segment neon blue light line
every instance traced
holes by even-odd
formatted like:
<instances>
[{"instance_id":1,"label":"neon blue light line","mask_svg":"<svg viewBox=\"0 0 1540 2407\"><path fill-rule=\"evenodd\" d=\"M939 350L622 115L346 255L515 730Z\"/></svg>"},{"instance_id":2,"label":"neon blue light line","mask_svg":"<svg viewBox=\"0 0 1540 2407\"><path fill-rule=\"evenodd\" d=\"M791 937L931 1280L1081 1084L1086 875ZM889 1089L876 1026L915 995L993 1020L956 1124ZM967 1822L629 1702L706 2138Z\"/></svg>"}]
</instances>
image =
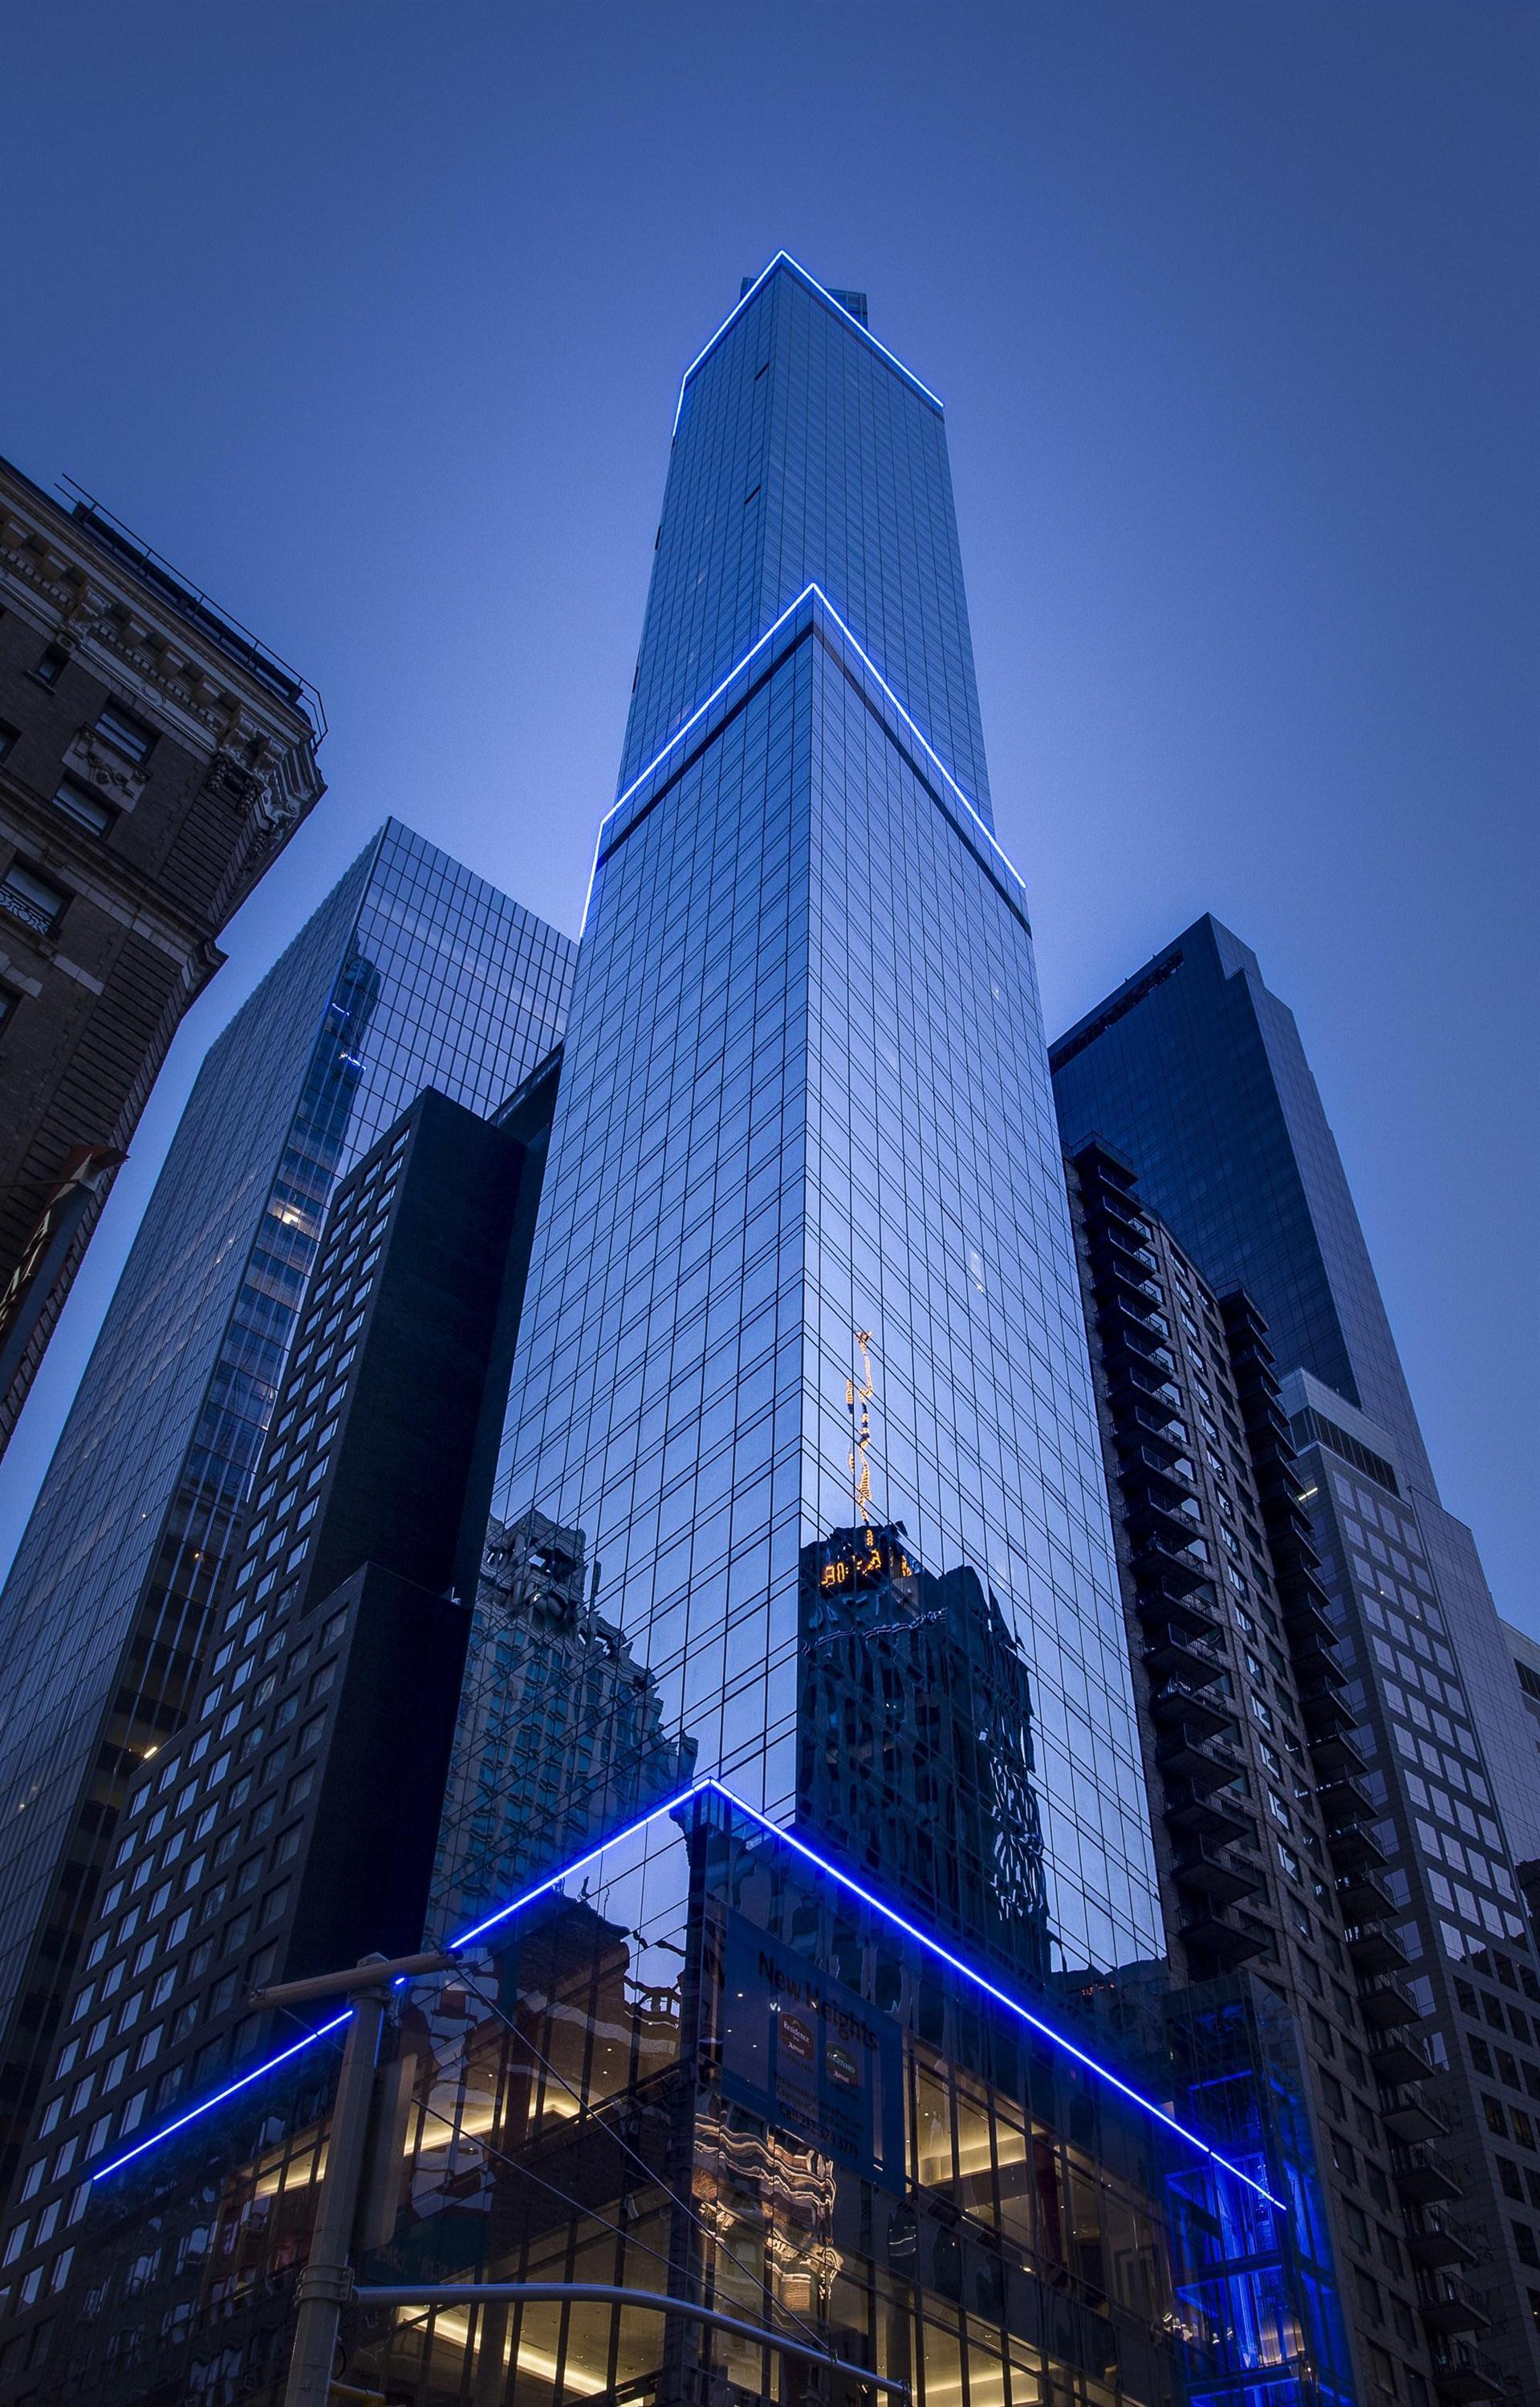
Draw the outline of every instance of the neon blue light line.
<instances>
[{"instance_id":1,"label":"neon blue light line","mask_svg":"<svg viewBox=\"0 0 1540 2407\"><path fill-rule=\"evenodd\" d=\"M704 1777L607 1838L448 1944L451 1948L460 1949L478 1942L485 1932L563 1884L607 1852L707 1789L720 1785Z\"/></svg>"},{"instance_id":2,"label":"neon blue light line","mask_svg":"<svg viewBox=\"0 0 1540 2407\"><path fill-rule=\"evenodd\" d=\"M810 581L720 681L716 688L621 793L601 822L581 926L585 928L594 881L608 826L629 801L707 713L754 659L810 598L821 605L954 795L962 805L1009 877L1026 897L1025 882L972 802L817 581Z\"/></svg>"},{"instance_id":3,"label":"neon blue light line","mask_svg":"<svg viewBox=\"0 0 1540 2407\"><path fill-rule=\"evenodd\" d=\"M1006 872L1020 890L1024 900L1027 885L971 801L827 596L816 585L813 589L820 602L958 800L962 803Z\"/></svg>"},{"instance_id":4,"label":"neon blue light line","mask_svg":"<svg viewBox=\"0 0 1540 2407\"><path fill-rule=\"evenodd\" d=\"M449 1944L456 1948L467 1947L539 1899L549 1894L606 1854L697 1797L709 1792L793 1852L959 1976L1277 2209L1289 2213L1288 2203L1176 2119L981 1973L788 1830L745 1802L715 1776L706 1775L610 1835ZM350 2019L349 2008L138 2144L92 2177L102 2180Z\"/></svg>"},{"instance_id":5,"label":"neon blue light line","mask_svg":"<svg viewBox=\"0 0 1540 2407\"><path fill-rule=\"evenodd\" d=\"M774 1822L709 1776L698 1785L716 1791L734 1808L858 1899L936 1958L1123 2095L1281 2211L1288 2212L1288 2205L1205 2141L988 1978L810 1847L793 1832Z\"/></svg>"},{"instance_id":6,"label":"neon blue light line","mask_svg":"<svg viewBox=\"0 0 1540 2407\"><path fill-rule=\"evenodd\" d=\"M255 2067L166 2126L150 2135L91 2176L93 2183L103 2180L147 2151L314 2044L316 2040L340 2028L350 2019L353 2009L349 2008L271 2058Z\"/></svg>"},{"instance_id":7,"label":"neon blue light line","mask_svg":"<svg viewBox=\"0 0 1540 2407\"><path fill-rule=\"evenodd\" d=\"M842 319L896 369L898 373L943 415L946 407L939 397L864 326L790 253L781 249L746 292L685 372L681 382L672 434L677 434L685 392L691 378L777 266L786 264L837 312Z\"/></svg>"},{"instance_id":8,"label":"neon blue light line","mask_svg":"<svg viewBox=\"0 0 1540 2407\"><path fill-rule=\"evenodd\" d=\"M988 1978L816 1851L793 1832L769 1819L713 1776L706 1775L513 1901L451 1944L463 1947L592 1864L599 1857L698 1795L710 1791L773 1838L791 1849L937 1959L1062 2050L1283 2213L1289 2206L1210 2144Z\"/></svg>"}]
</instances>

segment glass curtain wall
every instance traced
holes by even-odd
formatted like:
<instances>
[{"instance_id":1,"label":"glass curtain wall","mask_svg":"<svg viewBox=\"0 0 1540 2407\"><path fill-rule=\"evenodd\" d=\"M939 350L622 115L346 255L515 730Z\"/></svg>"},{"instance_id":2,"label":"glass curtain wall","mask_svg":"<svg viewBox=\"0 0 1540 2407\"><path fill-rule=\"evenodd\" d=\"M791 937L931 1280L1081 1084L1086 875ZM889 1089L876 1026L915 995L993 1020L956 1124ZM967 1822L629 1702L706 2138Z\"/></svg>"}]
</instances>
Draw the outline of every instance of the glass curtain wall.
<instances>
[{"instance_id":1,"label":"glass curtain wall","mask_svg":"<svg viewBox=\"0 0 1540 2407\"><path fill-rule=\"evenodd\" d=\"M0 1741L0 1993L14 2096L26 2105L27 2066L49 2035L72 1943L90 1907L93 1878L60 1887L71 1851L89 1868L105 1856L127 1778L177 1725L195 1681L208 1605L267 1419L333 1186L425 1085L488 1114L559 1040L576 948L565 939L399 822L387 823L210 1048L152 1195L0 1602L0 1658L6 1664Z\"/></svg>"},{"instance_id":2,"label":"glass curtain wall","mask_svg":"<svg viewBox=\"0 0 1540 2407\"><path fill-rule=\"evenodd\" d=\"M1159 1952L1159 1923L1084 1342L1020 886L820 605L810 599L713 710L688 760L647 779L606 834L579 969L494 1509L506 1525L532 1511L583 1538L599 1607L656 1686L662 1728L778 1816L798 1813L799 1568L803 1549L875 1523L901 1531L917 1571L974 1574L1019 1661L1034 1723L1032 1766L1051 1963L1112 1965ZM567 1753L561 1816L528 1826L525 1864L546 1860L584 1771ZM894 1698L895 1744L913 1745L920 1697ZM970 1803L959 1834L978 1844L989 1814Z\"/></svg>"}]
</instances>

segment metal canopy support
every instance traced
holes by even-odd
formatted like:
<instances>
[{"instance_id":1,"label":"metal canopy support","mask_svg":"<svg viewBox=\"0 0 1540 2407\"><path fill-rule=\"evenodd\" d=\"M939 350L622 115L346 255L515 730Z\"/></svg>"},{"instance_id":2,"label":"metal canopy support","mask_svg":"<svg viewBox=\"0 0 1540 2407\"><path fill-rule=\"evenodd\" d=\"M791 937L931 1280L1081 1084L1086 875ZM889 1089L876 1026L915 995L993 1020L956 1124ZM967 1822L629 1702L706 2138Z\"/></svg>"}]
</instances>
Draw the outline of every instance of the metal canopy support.
<instances>
[{"instance_id":1,"label":"metal canopy support","mask_svg":"<svg viewBox=\"0 0 1540 2407\"><path fill-rule=\"evenodd\" d=\"M908 2405L909 2385L804 2343L677 2297L611 2285L492 2282L395 2286L356 2286L352 2300L364 2307L474 2306L482 2304L580 2302L619 2304L682 2317L847 2377Z\"/></svg>"}]
</instances>

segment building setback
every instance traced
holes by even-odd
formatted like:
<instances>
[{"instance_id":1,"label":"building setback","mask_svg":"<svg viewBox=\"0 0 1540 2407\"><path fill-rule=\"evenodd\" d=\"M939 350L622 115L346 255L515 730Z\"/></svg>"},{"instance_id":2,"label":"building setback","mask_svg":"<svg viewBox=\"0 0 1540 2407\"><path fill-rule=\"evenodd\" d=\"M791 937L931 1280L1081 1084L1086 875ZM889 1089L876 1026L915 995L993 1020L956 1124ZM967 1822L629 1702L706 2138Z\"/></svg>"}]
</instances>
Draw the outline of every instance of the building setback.
<instances>
[{"instance_id":1,"label":"building setback","mask_svg":"<svg viewBox=\"0 0 1540 2407\"><path fill-rule=\"evenodd\" d=\"M180 1018L223 961L217 938L323 790L315 758L325 724L314 690L88 499L62 503L0 460L0 1452L7 1446L102 1208Z\"/></svg>"},{"instance_id":2,"label":"building setback","mask_svg":"<svg viewBox=\"0 0 1540 2407\"><path fill-rule=\"evenodd\" d=\"M1420 2039L1433 2069L1421 2089L1439 2123L1398 2177L1404 2195L1454 2200L1480 2253L1468 2282L1489 2322L1478 2340L1453 2334L1440 2391L1449 2402L1540 2394L1540 1973L1513 1868L1536 1854L1540 1812L1532 1732L1470 1532L1441 1503L1343 1166L1290 1012L1265 986L1255 955L1225 927L1204 918L1068 1032L1050 1050L1061 1130L1071 1153L1095 1136L1137 1165L1140 1193L1216 1291L1243 1286L1267 1327L1337 1647L1380 1867L1420 2011ZM1503 2015L1508 2097L1490 2038L1477 2038L1465 1995Z\"/></svg>"},{"instance_id":3,"label":"building setback","mask_svg":"<svg viewBox=\"0 0 1540 2407\"><path fill-rule=\"evenodd\" d=\"M5 2242L12 2330L0 2397L15 2396L7 2371L107 2395L125 2359L138 2383L188 2396L187 2349L204 2270L187 2243L202 2212L193 2184L151 2226L83 2220L90 2172L188 2098L232 2081L292 2034L287 2021L251 2008L252 1987L416 1946L422 1930L470 1617L465 1574L478 1561L554 1089L555 1069L535 1075L494 1122L427 1090L338 1185L249 1503L214 1602L220 1636L182 1728L130 1788L123 1834L64 2018L62 2044L43 2087ZM239 2344L253 2366L271 2355L284 2314L264 2289ZM87 2284L114 2299L70 2353L71 2305ZM152 2229L156 2275L114 2293L109 2272L123 2251L142 2259ZM78 2251L86 2280L70 2287Z\"/></svg>"},{"instance_id":4,"label":"building setback","mask_svg":"<svg viewBox=\"0 0 1540 2407\"><path fill-rule=\"evenodd\" d=\"M198 1687L211 1632L211 1602L258 1455L333 1186L426 1085L484 1115L500 1104L559 1040L571 974L571 943L394 820L372 841L209 1050L150 1199L0 1602L0 2100L5 2115L6 2177L25 2132L133 1773L179 1729Z\"/></svg>"}]
</instances>

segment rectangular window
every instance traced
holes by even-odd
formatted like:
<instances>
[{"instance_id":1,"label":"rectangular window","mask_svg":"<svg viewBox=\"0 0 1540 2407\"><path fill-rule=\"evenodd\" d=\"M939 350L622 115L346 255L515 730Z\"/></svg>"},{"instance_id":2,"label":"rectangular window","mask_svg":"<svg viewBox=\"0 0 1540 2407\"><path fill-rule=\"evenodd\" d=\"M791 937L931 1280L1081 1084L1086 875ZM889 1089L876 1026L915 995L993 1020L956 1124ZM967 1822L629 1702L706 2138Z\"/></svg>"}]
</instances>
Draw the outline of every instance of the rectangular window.
<instances>
[{"instance_id":1,"label":"rectangular window","mask_svg":"<svg viewBox=\"0 0 1540 2407\"><path fill-rule=\"evenodd\" d=\"M50 934L64 913L68 897L19 860L13 860L0 879L0 906L39 933Z\"/></svg>"},{"instance_id":2,"label":"rectangular window","mask_svg":"<svg viewBox=\"0 0 1540 2407\"><path fill-rule=\"evenodd\" d=\"M111 701L101 710L93 733L125 759L136 765L142 765L149 756L155 739L153 733L117 703Z\"/></svg>"},{"instance_id":3,"label":"rectangular window","mask_svg":"<svg viewBox=\"0 0 1540 2407\"><path fill-rule=\"evenodd\" d=\"M57 790L53 798L55 807L90 833L99 836L108 834L116 816L114 810L83 787L66 779Z\"/></svg>"},{"instance_id":4,"label":"rectangular window","mask_svg":"<svg viewBox=\"0 0 1540 2407\"><path fill-rule=\"evenodd\" d=\"M32 673L37 681L50 689L56 686L70 655L61 646L50 644L43 651Z\"/></svg>"}]
</instances>

